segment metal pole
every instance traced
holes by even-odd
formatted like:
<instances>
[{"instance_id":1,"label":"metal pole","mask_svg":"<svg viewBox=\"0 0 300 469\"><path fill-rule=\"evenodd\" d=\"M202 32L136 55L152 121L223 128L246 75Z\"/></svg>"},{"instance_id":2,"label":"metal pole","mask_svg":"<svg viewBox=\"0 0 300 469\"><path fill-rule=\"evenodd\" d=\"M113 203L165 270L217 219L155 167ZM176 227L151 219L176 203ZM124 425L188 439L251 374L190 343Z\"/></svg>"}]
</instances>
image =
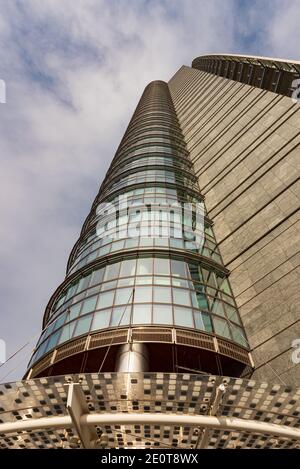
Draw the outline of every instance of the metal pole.
<instances>
[{"instance_id":1,"label":"metal pole","mask_svg":"<svg viewBox=\"0 0 300 469\"><path fill-rule=\"evenodd\" d=\"M145 344L141 343L126 343L128 344L121 345L118 352L116 368L116 372L126 372L124 373L133 372L144 372L148 371L149 367L149 363L148 352Z\"/></svg>"},{"instance_id":2,"label":"metal pole","mask_svg":"<svg viewBox=\"0 0 300 469\"><path fill-rule=\"evenodd\" d=\"M210 408L209 415L214 416L216 416L217 413L221 402L226 390L226 388L224 384L220 384L217 388L215 396L212 404ZM198 438L196 443L195 448L207 448L210 432L209 428L205 428L202 434Z\"/></svg>"},{"instance_id":3,"label":"metal pole","mask_svg":"<svg viewBox=\"0 0 300 469\"><path fill-rule=\"evenodd\" d=\"M141 425L145 424L156 425L160 425L202 427L233 431L246 431L255 433L275 435L300 440L300 429L281 425L237 418L199 415L148 413L96 413L82 415L80 421L82 426L107 425ZM21 431L31 431L36 429L61 428L72 427L73 423L70 416L61 416L59 417L45 417L37 419L30 419L26 420L0 424L0 434L4 434Z\"/></svg>"}]
</instances>

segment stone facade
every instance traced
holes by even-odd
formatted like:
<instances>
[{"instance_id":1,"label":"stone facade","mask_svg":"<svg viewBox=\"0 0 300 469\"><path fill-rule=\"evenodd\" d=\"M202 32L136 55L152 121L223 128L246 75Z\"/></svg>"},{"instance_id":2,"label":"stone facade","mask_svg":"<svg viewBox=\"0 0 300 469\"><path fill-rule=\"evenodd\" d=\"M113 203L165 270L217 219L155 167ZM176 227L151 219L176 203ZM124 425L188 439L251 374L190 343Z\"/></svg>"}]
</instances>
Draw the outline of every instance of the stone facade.
<instances>
[{"instance_id":1,"label":"stone facade","mask_svg":"<svg viewBox=\"0 0 300 469\"><path fill-rule=\"evenodd\" d=\"M215 233L225 265L231 272L231 283L250 344L255 365L254 378L271 382L299 385L300 377L300 366L292 362L292 341L300 337L299 249L300 245L299 199L300 189L299 173L300 165L300 106L287 97L192 68L183 65L169 82L170 91L192 161L199 181L200 189L205 198L209 217L213 220Z\"/></svg>"}]
</instances>

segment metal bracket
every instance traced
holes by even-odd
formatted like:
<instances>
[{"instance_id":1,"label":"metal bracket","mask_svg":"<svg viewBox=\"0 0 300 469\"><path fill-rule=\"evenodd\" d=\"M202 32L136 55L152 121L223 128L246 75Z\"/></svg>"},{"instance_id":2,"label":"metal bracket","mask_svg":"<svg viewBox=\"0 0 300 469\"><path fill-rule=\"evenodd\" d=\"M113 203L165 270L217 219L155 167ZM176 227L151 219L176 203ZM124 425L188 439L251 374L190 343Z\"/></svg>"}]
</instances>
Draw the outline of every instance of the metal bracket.
<instances>
[{"instance_id":1,"label":"metal bracket","mask_svg":"<svg viewBox=\"0 0 300 469\"><path fill-rule=\"evenodd\" d=\"M81 416L89 414L88 406L80 384L78 383L71 383L68 390L67 403L66 407L71 418L72 422L85 449L94 448L98 438L97 433L94 426L81 425Z\"/></svg>"}]
</instances>

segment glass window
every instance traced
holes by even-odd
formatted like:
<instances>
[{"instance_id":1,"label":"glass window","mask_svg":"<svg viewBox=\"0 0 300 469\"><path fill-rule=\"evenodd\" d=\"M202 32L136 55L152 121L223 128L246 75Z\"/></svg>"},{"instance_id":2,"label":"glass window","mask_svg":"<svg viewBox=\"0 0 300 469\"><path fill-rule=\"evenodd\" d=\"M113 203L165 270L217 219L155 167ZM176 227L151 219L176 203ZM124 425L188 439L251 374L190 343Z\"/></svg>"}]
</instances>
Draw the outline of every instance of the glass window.
<instances>
[{"instance_id":1,"label":"glass window","mask_svg":"<svg viewBox=\"0 0 300 469\"><path fill-rule=\"evenodd\" d=\"M93 251L87 258L87 262L90 262L97 257L97 251Z\"/></svg>"},{"instance_id":2,"label":"glass window","mask_svg":"<svg viewBox=\"0 0 300 469\"><path fill-rule=\"evenodd\" d=\"M113 279L118 277L119 270L120 264L118 263L113 263L115 264L110 264L106 266L104 281Z\"/></svg>"},{"instance_id":3,"label":"glass window","mask_svg":"<svg viewBox=\"0 0 300 469\"><path fill-rule=\"evenodd\" d=\"M100 286L98 285L94 287L88 289L87 295L89 296L91 295L98 294L100 289Z\"/></svg>"},{"instance_id":4,"label":"glass window","mask_svg":"<svg viewBox=\"0 0 300 469\"><path fill-rule=\"evenodd\" d=\"M96 312L94 315L94 316L91 329L93 331L104 328L108 327L110 322L111 310L109 309L110 310L105 310Z\"/></svg>"},{"instance_id":5,"label":"glass window","mask_svg":"<svg viewBox=\"0 0 300 469\"><path fill-rule=\"evenodd\" d=\"M74 321L70 323L65 325L62 330L62 331L58 344L60 344L68 340L72 337L76 323L76 321Z\"/></svg>"},{"instance_id":6,"label":"glass window","mask_svg":"<svg viewBox=\"0 0 300 469\"><path fill-rule=\"evenodd\" d=\"M153 301L157 303L171 303L171 288L163 287L154 287L154 299Z\"/></svg>"},{"instance_id":7,"label":"glass window","mask_svg":"<svg viewBox=\"0 0 300 469\"><path fill-rule=\"evenodd\" d=\"M188 280L180 278L172 278L172 285L175 286L180 287L184 287L189 288L190 286L190 284Z\"/></svg>"},{"instance_id":8,"label":"glass window","mask_svg":"<svg viewBox=\"0 0 300 469\"><path fill-rule=\"evenodd\" d=\"M97 299L97 295L90 297L86 299L83 303L83 306L81 311L81 315L92 311L95 310L96 303Z\"/></svg>"},{"instance_id":9,"label":"glass window","mask_svg":"<svg viewBox=\"0 0 300 469\"><path fill-rule=\"evenodd\" d=\"M239 315L238 314L236 309L229 305L225 303L223 303L223 306L224 304L228 319L235 322L240 323Z\"/></svg>"},{"instance_id":10,"label":"glass window","mask_svg":"<svg viewBox=\"0 0 300 469\"><path fill-rule=\"evenodd\" d=\"M198 292L196 293L197 297L197 300L199 309L208 309L208 304L206 295L203 294Z\"/></svg>"},{"instance_id":11,"label":"glass window","mask_svg":"<svg viewBox=\"0 0 300 469\"><path fill-rule=\"evenodd\" d=\"M213 313L224 317L225 316L224 311L222 306L222 302L216 299L214 299L212 303L211 308Z\"/></svg>"},{"instance_id":12,"label":"glass window","mask_svg":"<svg viewBox=\"0 0 300 469\"><path fill-rule=\"evenodd\" d=\"M113 311L111 319L111 326L126 325L128 325L130 322L131 305L127 305L129 306L115 307Z\"/></svg>"},{"instance_id":13,"label":"glass window","mask_svg":"<svg viewBox=\"0 0 300 469\"><path fill-rule=\"evenodd\" d=\"M80 318L77 322L76 328L75 330L74 337L76 337L89 331L92 317L92 314Z\"/></svg>"},{"instance_id":14,"label":"glass window","mask_svg":"<svg viewBox=\"0 0 300 469\"><path fill-rule=\"evenodd\" d=\"M68 288L67 294L65 300L66 301L73 296L76 292L77 286L78 286L78 282L77 282L73 284Z\"/></svg>"},{"instance_id":15,"label":"glass window","mask_svg":"<svg viewBox=\"0 0 300 469\"><path fill-rule=\"evenodd\" d=\"M187 327L194 328L194 324L192 314L192 310L187 308L178 307L174 307L174 321L175 325L177 325Z\"/></svg>"},{"instance_id":16,"label":"glass window","mask_svg":"<svg viewBox=\"0 0 300 469\"><path fill-rule=\"evenodd\" d=\"M231 291L228 279L225 277L217 277L217 279L220 290L229 295L231 295Z\"/></svg>"},{"instance_id":17,"label":"glass window","mask_svg":"<svg viewBox=\"0 0 300 469\"><path fill-rule=\"evenodd\" d=\"M170 270L169 259L161 258L155 258L154 261L154 274L157 275L170 275Z\"/></svg>"},{"instance_id":18,"label":"glass window","mask_svg":"<svg viewBox=\"0 0 300 469\"><path fill-rule=\"evenodd\" d=\"M99 295L99 298L97 304L97 309L100 309L109 307L113 305L113 301L115 292L114 290L112 291L104 292Z\"/></svg>"},{"instance_id":19,"label":"glass window","mask_svg":"<svg viewBox=\"0 0 300 469\"><path fill-rule=\"evenodd\" d=\"M198 265L193 263L189 263L189 269L190 275L192 279L192 280L197 281L203 282L201 281L203 281L201 273L201 271Z\"/></svg>"},{"instance_id":20,"label":"glass window","mask_svg":"<svg viewBox=\"0 0 300 469\"><path fill-rule=\"evenodd\" d=\"M228 324L227 321L220 318L214 317L213 320L215 331L215 333L221 336L231 339L231 337Z\"/></svg>"},{"instance_id":21,"label":"glass window","mask_svg":"<svg viewBox=\"0 0 300 469\"><path fill-rule=\"evenodd\" d=\"M65 319L65 314L62 315L55 321L53 329L57 329L64 323Z\"/></svg>"},{"instance_id":22,"label":"glass window","mask_svg":"<svg viewBox=\"0 0 300 469\"><path fill-rule=\"evenodd\" d=\"M134 305L133 310L133 316L132 323L134 324L138 324L151 323L151 311L152 307L151 304L146 304L144 305Z\"/></svg>"},{"instance_id":23,"label":"glass window","mask_svg":"<svg viewBox=\"0 0 300 469\"><path fill-rule=\"evenodd\" d=\"M153 307L153 323L156 324L173 324L173 320L172 307L171 305L158 305L154 304Z\"/></svg>"},{"instance_id":24,"label":"glass window","mask_svg":"<svg viewBox=\"0 0 300 469\"><path fill-rule=\"evenodd\" d=\"M197 308L198 306L197 296L195 291L191 291L191 295L192 303L193 307Z\"/></svg>"},{"instance_id":25,"label":"glass window","mask_svg":"<svg viewBox=\"0 0 300 469\"><path fill-rule=\"evenodd\" d=\"M134 282L135 278L133 277L129 278L122 278L118 280L118 287L126 286L127 287L131 285L134 285Z\"/></svg>"},{"instance_id":26,"label":"glass window","mask_svg":"<svg viewBox=\"0 0 300 469\"><path fill-rule=\"evenodd\" d=\"M55 309L57 309L64 303L66 295L64 294L59 300L55 306Z\"/></svg>"},{"instance_id":27,"label":"glass window","mask_svg":"<svg viewBox=\"0 0 300 469\"><path fill-rule=\"evenodd\" d=\"M137 244L138 240L136 239L127 239L125 243L125 249L128 249L137 247Z\"/></svg>"},{"instance_id":28,"label":"glass window","mask_svg":"<svg viewBox=\"0 0 300 469\"><path fill-rule=\"evenodd\" d=\"M121 288L116 291L115 304L117 305L131 303L133 300L133 288Z\"/></svg>"},{"instance_id":29,"label":"glass window","mask_svg":"<svg viewBox=\"0 0 300 469\"><path fill-rule=\"evenodd\" d=\"M205 328L206 331L209 332L213 332L213 329L211 317L208 313L204 312L201 312L202 318Z\"/></svg>"},{"instance_id":30,"label":"glass window","mask_svg":"<svg viewBox=\"0 0 300 469\"><path fill-rule=\"evenodd\" d=\"M153 283L157 285L171 285L171 279L172 278L168 277L155 276L153 280L155 281Z\"/></svg>"},{"instance_id":31,"label":"glass window","mask_svg":"<svg viewBox=\"0 0 300 469\"><path fill-rule=\"evenodd\" d=\"M102 282L104 273L104 269L100 269L93 272L91 282L91 286L95 285Z\"/></svg>"},{"instance_id":32,"label":"glass window","mask_svg":"<svg viewBox=\"0 0 300 469\"><path fill-rule=\"evenodd\" d=\"M144 276L140 277L136 277L136 283L137 285L152 284L153 282L153 277L147 276Z\"/></svg>"},{"instance_id":33,"label":"glass window","mask_svg":"<svg viewBox=\"0 0 300 469\"><path fill-rule=\"evenodd\" d=\"M129 259L131 260L126 260L122 262L121 267L120 273L120 277L124 277L136 275L135 274L136 259Z\"/></svg>"},{"instance_id":34,"label":"glass window","mask_svg":"<svg viewBox=\"0 0 300 469\"><path fill-rule=\"evenodd\" d=\"M190 306L191 304L190 294L188 290L173 288L173 302L177 304L183 305Z\"/></svg>"},{"instance_id":35,"label":"glass window","mask_svg":"<svg viewBox=\"0 0 300 469\"><path fill-rule=\"evenodd\" d=\"M244 334L243 330L239 327L235 326L234 324L230 324L230 328L232 332L233 338L234 341L245 347L247 347L248 346L247 341Z\"/></svg>"},{"instance_id":36,"label":"glass window","mask_svg":"<svg viewBox=\"0 0 300 469\"><path fill-rule=\"evenodd\" d=\"M136 275L148 275L152 273L152 258L142 258L137 260L137 271Z\"/></svg>"},{"instance_id":37,"label":"glass window","mask_svg":"<svg viewBox=\"0 0 300 469\"><path fill-rule=\"evenodd\" d=\"M135 303L145 303L152 302L152 287L136 287L135 291L134 298Z\"/></svg>"},{"instance_id":38,"label":"glass window","mask_svg":"<svg viewBox=\"0 0 300 469\"><path fill-rule=\"evenodd\" d=\"M218 286L216 280L216 276L214 272L212 271L205 271L208 275L206 277L206 283L207 283L211 286L217 288Z\"/></svg>"},{"instance_id":39,"label":"glass window","mask_svg":"<svg viewBox=\"0 0 300 469\"><path fill-rule=\"evenodd\" d=\"M194 310L195 325L197 329L203 330L208 332L212 332L213 331L211 319L209 314L205 312L195 311Z\"/></svg>"},{"instance_id":40,"label":"glass window","mask_svg":"<svg viewBox=\"0 0 300 469\"><path fill-rule=\"evenodd\" d=\"M103 283L101 287L101 291L112 290L110 289L115 289L117 285L117 280L113 280L113 281Z\"/></svg>"},{"instance_id":41,"label":"glass window","mask_svg":"<svg viewBox=\"0 0 300 469\"><path fill-rule=\"evenodd\" d=\"M49 341L46 348L47 350L47 351L51 349L56 346L59 336L61 333L61 329L60 329L50 336Z\"/></svg>"},{"instance_id":42,"label":"glass window","mask_svg":"<svg viewBox=\"0 0 300 469\"><path fill-rule=\"evenodd\" d=\"M91 273L80 279L80 280L78 288L78 292L83 290L87 288L89 284L91 277Z\"/></svg>"}]
</instances>

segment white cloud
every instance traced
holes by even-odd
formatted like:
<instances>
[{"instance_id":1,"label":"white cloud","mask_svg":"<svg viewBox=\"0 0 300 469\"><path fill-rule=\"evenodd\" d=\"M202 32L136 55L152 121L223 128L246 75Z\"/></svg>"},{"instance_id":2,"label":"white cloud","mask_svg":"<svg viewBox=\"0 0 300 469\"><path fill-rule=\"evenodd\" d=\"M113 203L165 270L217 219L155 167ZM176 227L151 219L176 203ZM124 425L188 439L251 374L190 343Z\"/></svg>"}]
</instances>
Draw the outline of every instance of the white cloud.
<instances>
[{"instance_id":1,"label":"white cloud","mask_svg":"<svg viewBox=\"0 0 300 469\"><path fill-rule=\"evenodd\" d=\"M8 351L12 352L29 337L39 332L43 311L53 290L63 278L68 255L112 157L145 85L154 78L168 80L183 63L189 65L195 56L209 52L248 52L240 49L249 33L255 34L258 23L259 39L268 35L267 47L275 55L296 52L297 41L293 38L295 48L285 46L277 40L285 43L288 32L287 25L290 21L297 34L293 10L299 4L290 2L283 15L271 12L272 16L258 21L254 6L250 2L246 17L251 19L248 26L237 28L237 21L244 21L240 15L240 2L217 0L120 1L100 0L29 0L22 2L8 0L1 2L2 14L0 21L0 78L5 78L7 85L7 105L0 105L1 128L0 133L1 167L0 206L1 223L0 230L1 284L0 337L7 339ZM19 376L26 366L24 362L9 378ZM256 53L264 55L263 43ZM281 36L276 33L279 24L281 28ZM9 368L0 373L0 380Z\"/></svg>"}]
</instances>

